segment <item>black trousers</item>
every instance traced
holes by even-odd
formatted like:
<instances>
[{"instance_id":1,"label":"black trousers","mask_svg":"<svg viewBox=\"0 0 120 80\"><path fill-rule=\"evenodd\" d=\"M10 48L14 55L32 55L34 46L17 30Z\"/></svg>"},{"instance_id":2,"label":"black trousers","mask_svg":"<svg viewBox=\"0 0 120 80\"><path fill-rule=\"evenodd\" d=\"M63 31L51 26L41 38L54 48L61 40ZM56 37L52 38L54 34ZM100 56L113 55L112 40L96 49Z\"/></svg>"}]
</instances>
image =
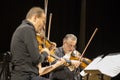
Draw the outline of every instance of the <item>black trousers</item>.
<instances>
[{"instance_id":1,"label":"black trousers","mask_svg":"<svg viewBox=\"0 0 120 80\"><path fill-rule=\"evenodd\" d=\"M34 77L30 80L51 80L43 77L37 76L35 77Z\"/></svg>"},{"instance_id":2,"label":"black trousers","mask_svg":"<svg viewBox=\"0 0 120 80\"><path fill-rule=\"evenodd\" d=\"M11 73L11 80L51 80L44 77L42 77L33 73L28 73L20 72L16 71L18 72L14 71L16 72Z\"/></svg>"}]
</instances>

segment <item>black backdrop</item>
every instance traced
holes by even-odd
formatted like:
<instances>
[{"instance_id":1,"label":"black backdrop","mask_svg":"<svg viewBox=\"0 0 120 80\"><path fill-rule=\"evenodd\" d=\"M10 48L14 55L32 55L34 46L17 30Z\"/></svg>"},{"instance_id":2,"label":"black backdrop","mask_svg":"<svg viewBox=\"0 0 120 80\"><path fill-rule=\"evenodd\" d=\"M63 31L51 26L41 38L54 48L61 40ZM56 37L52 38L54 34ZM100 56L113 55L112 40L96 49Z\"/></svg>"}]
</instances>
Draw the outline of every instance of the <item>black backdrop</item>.
<instances>
[{"instance_id":1,"label":"black backdrop","mask_svg":"<svg viewBox=\"0 0 120 80\"><path fill-rule=\"evenodd\" d=\"M99 29L91 43L86 51L86 52L85 56L91 59L92 59L98 56L98 55L110 53L114 54L115 52L119 52L120 50L120 42L119 33L120 35L119 26L119 17L120 19L119 10L119 5L117 0L87 0L86 3L86 32L85 39L86 37L85 43L87 43L91 36L96 26L99 28L97 29ZM81 5L81 0L48 0L48 15L47 15L49 18L49 14L51 13L53 14L52 19L51 27L50 40L56 42L58 46L61 46L62 44L62 38L68 33L72 33L76 35L79 39L80 29L80 25ZM21 22L25 17L27 12L31 7L36 6L42 6L40 7L44 8L44 0L7 0L9 1L4 0L0 2L0 25L1 25L0 34L1 38L0 39L0 50L1 54L7 51L9 51L11 37L13 33L16 28ZM79 44L76 45L79 46ZM48 18L47 20L48 23Z\"/></svg>"}]
</instances>

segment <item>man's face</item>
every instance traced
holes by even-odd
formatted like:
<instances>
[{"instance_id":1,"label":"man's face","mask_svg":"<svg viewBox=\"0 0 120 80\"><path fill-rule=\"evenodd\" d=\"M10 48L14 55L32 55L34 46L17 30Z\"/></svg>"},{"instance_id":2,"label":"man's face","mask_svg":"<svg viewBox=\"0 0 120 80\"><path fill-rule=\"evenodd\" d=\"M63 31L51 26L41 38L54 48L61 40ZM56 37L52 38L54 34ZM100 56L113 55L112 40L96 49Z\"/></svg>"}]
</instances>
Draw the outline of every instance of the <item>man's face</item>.
<instances>
[{"instance_id":1,"label":"man's face","mask_svg":"<svg viewBox=\"0 0 120 80\"><path fill-rule=\"evenodd\" d=\"M64 41L63 40L64 52L67 53L71 52L75 49L76 45L76 41L74 40L68 39Z\"/></svg>"},{"instance_id":2,"label":"man's face","mask_svg":"<svg viewBox=\"0 0 120 80\"><path fill-rule=\"evenodd\" d=\"M46 17L44 13L43 13L41 17L39 18L35 18L37 19L36 22L36 30L37 32L41 32L41 30L45 30Z\"/></svg>"}]
</instances>

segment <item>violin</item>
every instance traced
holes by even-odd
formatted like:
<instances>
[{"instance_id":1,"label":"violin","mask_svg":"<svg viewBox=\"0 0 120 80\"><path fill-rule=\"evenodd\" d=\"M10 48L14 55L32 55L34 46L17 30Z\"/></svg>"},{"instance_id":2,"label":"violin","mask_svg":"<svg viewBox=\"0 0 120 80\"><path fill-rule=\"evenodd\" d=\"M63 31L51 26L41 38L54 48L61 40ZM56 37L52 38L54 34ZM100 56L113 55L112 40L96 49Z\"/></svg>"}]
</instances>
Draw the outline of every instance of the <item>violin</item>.
<instances>
[{"instance_id":1,"label":"violin","mask_svg":"<svg viewBox=\"0 0 120 80\"><path fill-rule=\"evenodd\" d=\"M85 68L93 61L88 58L82 58L80 66L80 68L84 69Z\"/></svg>"},{"instance_id":2,"label":"violin","mask_svg":"<svg viewBox=\"0 0 120 80\"><path fill-rule=\"evenodd\" d=\"M50 50L50 57L49 55L47 61L50 62L52 62L56 60L57 58L58 60L58 57L54 55L56 47L56 44L55 43L48 40L43 36L42 36L38 33L37 32L36 36L39 46L38 45L40 53L42 49L46 47L47 48Z\"/></svg>"},{"instance_id":3,"label":"violin","mask_svg":"<svg viewBox=\"0 0 120 80\"><path fill-rule=\"evenodd\" d=\"M82 59L80 59L79 55L80 57L80 52L79 52L76 50L72 52L74 53L71 54L70 60L80 60L81 64L80 63L80 68L83 69L89 65L92 61L93 60L88 59L90 58L82 57Z\"/></svg>"},{"instance_id":4,"label":"violin","mask_svg":"<svg viewBox=\"0 0 120 80\"><path fill-rule=\"evenodd\" d=\"M86 67L93 61L88 58L84 58L86 57L82 58L80 66L81 69L87 68ZM72 57L71 56L72 59L70 60L80 60L78 58Z\"/></svg>"}]
</instances>

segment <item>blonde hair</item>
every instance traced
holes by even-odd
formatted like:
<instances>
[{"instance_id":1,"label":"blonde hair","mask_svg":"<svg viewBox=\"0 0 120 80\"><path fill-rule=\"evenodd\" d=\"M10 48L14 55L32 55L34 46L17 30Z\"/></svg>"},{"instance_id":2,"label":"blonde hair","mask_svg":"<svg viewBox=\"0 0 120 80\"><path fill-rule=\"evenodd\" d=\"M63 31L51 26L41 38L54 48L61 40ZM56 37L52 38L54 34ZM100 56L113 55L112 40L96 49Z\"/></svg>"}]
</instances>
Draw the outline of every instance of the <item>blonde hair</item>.
<instances>
[{"instance_id":1,"label":"blonde hair","mask_svg":"<svg viewBox=\"0 0 120 80\"><path fill-rule=\"evenodd\" d=\"M42 8L38 7L35 7L31 8L28 12L26 16L26 19L29 19L34 15L38 16L36 17L41 17L44 12L44 10Z\"/></svg>"}]
</instances>

